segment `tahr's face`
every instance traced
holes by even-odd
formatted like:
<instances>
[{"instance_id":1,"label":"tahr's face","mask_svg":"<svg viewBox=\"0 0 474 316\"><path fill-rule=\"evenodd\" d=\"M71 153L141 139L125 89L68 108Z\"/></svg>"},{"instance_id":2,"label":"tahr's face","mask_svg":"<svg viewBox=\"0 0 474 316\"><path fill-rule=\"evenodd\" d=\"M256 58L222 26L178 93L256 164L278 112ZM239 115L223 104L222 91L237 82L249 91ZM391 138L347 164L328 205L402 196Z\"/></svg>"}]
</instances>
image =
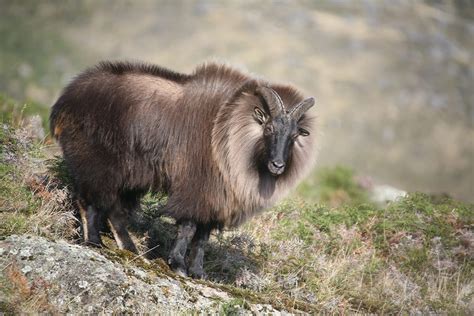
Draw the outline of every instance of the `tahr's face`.
<instances>
[{"instance_id":1,"label":"tahr's face","mask_svg":"<svg viewBox=\"0 0 474 316\"><path fill-rule=\"evenodd\" d=\"M298 137L304 137L309 135L309 131L297 125L306 111L314 105L314 98L305 99L288 110L281 98L276 91L269 87L264 86L257 88L256 92L263 98L261 106L254 107L254 118L262 127L265 146L266 158L265 162L269 172L275 176L279 176L284 172L291 154L294 143Z\"/></svg>"},{"instance_id":2,"label":"tahr's face","mask_svg":"<svg viewBox=\"0 0 474 316\"><path fill-rule=\"evenodd\" d=\"M304 137L309 135L308 131L298 126L297 120L286 112L281 113L273 117L269 116L261 109L257 107L255 110L255 119L262 125L264 142L266 151L266 159L265 164L268 170L272 175L277 176L282 175L290 157L293 146L298 137Z\"/></svg>"},{"instance_id":3,"label":"tahr's face","mask_svg":"<svg viewBox=\"0 0 474 316\"><path fill-rule=\"evenodd\" d=\"M266 123L264 127L264 137L267 156L266 165L271 174L276 176L281 175L284 171L294 143L296 139L299 135L296 121L287 115L279 115Z\"/></svg>"}]
</instances>

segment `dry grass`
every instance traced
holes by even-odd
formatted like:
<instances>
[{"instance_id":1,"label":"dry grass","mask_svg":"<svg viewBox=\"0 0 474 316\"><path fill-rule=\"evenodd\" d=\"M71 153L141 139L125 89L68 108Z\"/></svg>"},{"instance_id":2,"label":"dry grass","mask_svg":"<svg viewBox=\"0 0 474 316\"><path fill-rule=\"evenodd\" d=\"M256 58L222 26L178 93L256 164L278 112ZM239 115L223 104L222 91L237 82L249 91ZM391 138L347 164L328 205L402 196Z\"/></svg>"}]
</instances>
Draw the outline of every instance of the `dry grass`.
<instances>
[{"instance_id":1,"label":"dry grass","mask_svg":"<svg viewBox=\"0 0 474 316\"><path fill-rule=\"evenodd\" d=\"M368 313L445 313L470 314L473 310L474 281L473 266L474 251L472 230L474 209L472 205L463 206L448 199L438 205L427 196L415 193L402 201L394 203L385 210L370 209L369 215L350 223L351 212L360 212L360 209L347 207L344 211L347 217L332 216L330 224L321 219L327 206L310 206L300 201L290 201L252 221L237 232L232 233L233 239L240 235L252 240L254 245L253 255L261 259L256 270L243 264L236 273L235 285L251 289L264 295L277 296L283 295L319 306L320 310L332 313L359 312ZM419 229L410 230L415 220L399 212L400 203L405 207L411 204L433 209L431 215L424 217ZM441 222L433 224L439 215L447 220L454 215L458 219L445 226ZM392 224L399 222L398 226L389 228L385 219ZM331 209L333 216L341 212L337 209ZM255 255L263 248L266 255ZM406 212L417 212L414 207ZM306 215L315 212L315 217Z\"/></svg>"},{"instance_id":2,"label":"dry grass","mask_svg":"<svg viewBox=\"0 0 474 316\"><path fill-rule=\"evenodd\" d=\"M55 238L65 238L70 239L78 236L75 212L68 187L52 175L48 168L45 146L43 140L36 140L32 131L21 127L13 128L7 125L2 125L0 132L2 151L0 157L0 176L1 180L0 207L0 235L21 234L30 233Z\"/></svg>"}]
</instances>

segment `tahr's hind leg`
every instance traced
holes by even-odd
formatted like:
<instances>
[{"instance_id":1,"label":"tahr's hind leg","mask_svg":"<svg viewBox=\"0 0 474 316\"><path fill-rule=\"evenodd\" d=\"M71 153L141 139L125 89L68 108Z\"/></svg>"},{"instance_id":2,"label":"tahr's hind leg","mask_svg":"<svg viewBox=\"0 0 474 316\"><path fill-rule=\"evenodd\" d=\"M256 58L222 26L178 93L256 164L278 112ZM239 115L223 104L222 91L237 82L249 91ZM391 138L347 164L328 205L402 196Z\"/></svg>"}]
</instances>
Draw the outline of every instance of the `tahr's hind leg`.
<instances>
[{"instance_id":1,"label":"tahr's hind leg","mask_svg":"<svg viewBox=\"0 0 474 316\"><path fill-rule=\"evenodd\" d=\"M137 249L127 229L128 219L129 221L129 215L127 211L119 204L117 204L109 211L108 216L108 221L110 225L113 234L119 248L131 251L131 252L138 253Z\"/></svg>"},{"instance_id":2,"label":"tahr's hind leg","mask_svg":"<svg viewBox=\"0 0 474 316\"><path fill-rule=\"evenodd\" d=\"M184 221L179 224L178 231L178 235L174 246L170 254L168 262L171 268L178 274L185 276L187 275L187 270L185 261L185 257L188 245L194 237L196 230L196 223L189 221Z\"/></svg>"},{"instance_id":3,"label":"tahr's hind leg","mask_svg":"<svg viewBox=\"0 0 474 316\"><path fill-rule=\"evenodd\" d=\"M77 202L79 208L83 229L84 241L86 244L98 247L102 247L103 245L100 236L101 215L99 211L95 207L91 205L86 205L82 200Z\"/></svg>"},{"instance_id":4,"label":"tahr's hind leg","mask_svg":"<svg viewBox=\"0 0 474 316\"><path fill-rule=\"evenodd\" d=\"M203 225L199 225L197 229L196 233L192 241L192 246L190 256L191 260L191 264L189 268L189 275L194 278L203 278L205 275L203 267L204 253L204 248L209 238L211 230L210 226Z\"/></svg>"}]
</instances>

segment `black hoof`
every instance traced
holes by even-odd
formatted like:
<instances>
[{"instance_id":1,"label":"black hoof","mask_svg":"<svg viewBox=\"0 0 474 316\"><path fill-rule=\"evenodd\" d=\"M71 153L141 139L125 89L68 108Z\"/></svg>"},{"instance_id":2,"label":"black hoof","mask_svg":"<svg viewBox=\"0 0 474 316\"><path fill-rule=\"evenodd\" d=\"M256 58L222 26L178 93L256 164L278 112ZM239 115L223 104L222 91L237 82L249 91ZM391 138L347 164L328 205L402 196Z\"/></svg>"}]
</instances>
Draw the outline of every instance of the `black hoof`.
<instances>
[{"instance_id":1,"label":"black hoof","mask_svg":"<svg viewBox=\"0 0 474 316\"><path fill-rule=\"evenodd\" d=\"M187 269L183 258L177 258L171 257L168 259L168 263L171 269L177 274L181 276L186 277L187 275Z\"/></svg>"},{"instance_id":2,"label":"black hoof","mask_svg":"<svg viewBox=\"0 0 474 316\"><path fill-rule=\"evenodd\" d=\"M178 275L182 277L186 277L188 276L185 270L184 270L180 268L176 268L178 269L173 269L174 272Z\"/></svg>"},{"instance_id":3,"label":"black hoof","mask_svg":"<svg viewBox=\"0 0 474 316\"><path fill-rule=\"evenodd\" d=\"M200 266L199 268L191 267L188 272L189 272L189 276L195 279L204 279L207 277L203 269Z\"/></svg>"}]
</instances>

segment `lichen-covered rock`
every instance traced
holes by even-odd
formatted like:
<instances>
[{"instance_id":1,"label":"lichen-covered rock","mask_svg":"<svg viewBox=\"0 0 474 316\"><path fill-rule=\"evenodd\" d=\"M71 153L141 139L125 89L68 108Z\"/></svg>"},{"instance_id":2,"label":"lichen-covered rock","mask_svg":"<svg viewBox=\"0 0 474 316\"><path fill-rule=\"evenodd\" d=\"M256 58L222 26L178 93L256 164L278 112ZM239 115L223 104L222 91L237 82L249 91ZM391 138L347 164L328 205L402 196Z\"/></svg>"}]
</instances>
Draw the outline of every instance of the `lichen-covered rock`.
<instances>
[{"instance_id":1,"label":"lichen-covered rock","mask_svg":"<svg viewBox=\"0 0 474 316\"><path fill-rule=\"evenodd\" d=\"M188 279L174 278L130 265L121 264L110 260L101 254L89 248L70 244L65 241L49 241L45 238L34 236L10 236L0 242L0 257L1 277L5 280L12 278L11 269L17 270L16 279L24 279L28 284L23 292L29 293L33 287L40 288L37 284L41 284L42 298L47 297L47 303L60 313L138 313L151 313L198 311L217 312L234 299L229 293ZM281 314L269 305L247 304L248 310L242 309L243 314L259 311L275 314ZM0 294L0 307L10 304L7 296Z\"/></svg>"}]
</instances>

